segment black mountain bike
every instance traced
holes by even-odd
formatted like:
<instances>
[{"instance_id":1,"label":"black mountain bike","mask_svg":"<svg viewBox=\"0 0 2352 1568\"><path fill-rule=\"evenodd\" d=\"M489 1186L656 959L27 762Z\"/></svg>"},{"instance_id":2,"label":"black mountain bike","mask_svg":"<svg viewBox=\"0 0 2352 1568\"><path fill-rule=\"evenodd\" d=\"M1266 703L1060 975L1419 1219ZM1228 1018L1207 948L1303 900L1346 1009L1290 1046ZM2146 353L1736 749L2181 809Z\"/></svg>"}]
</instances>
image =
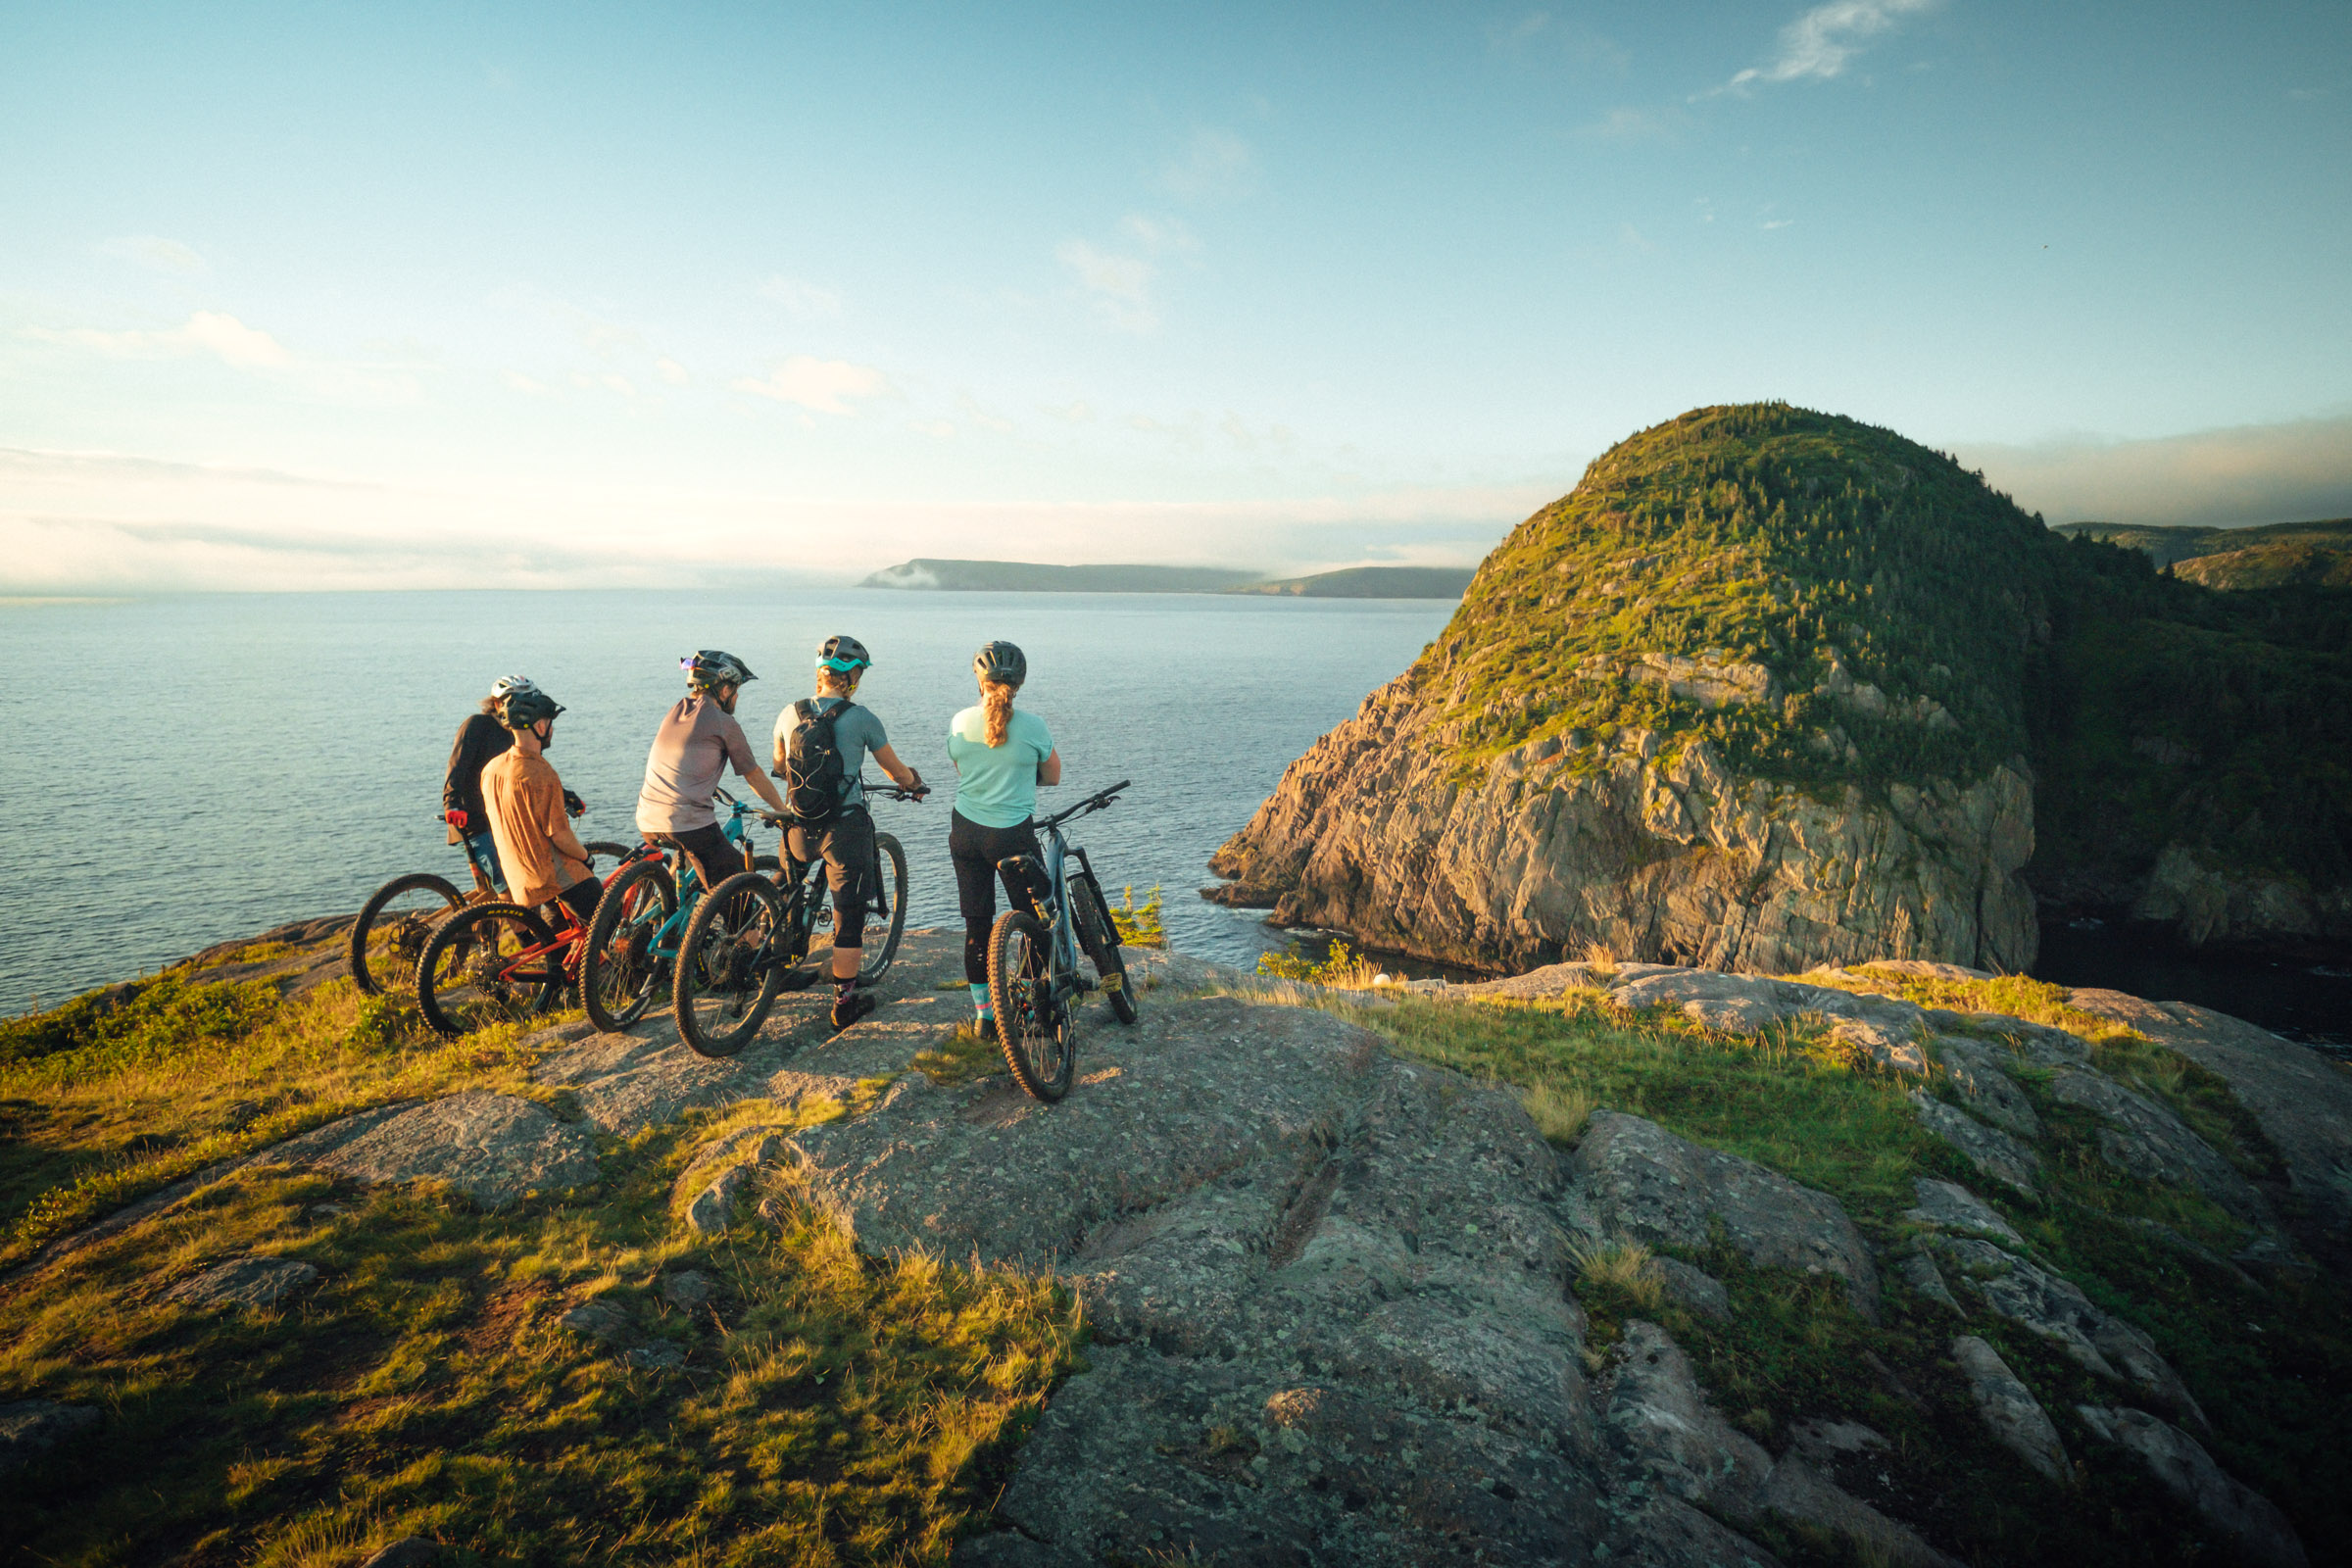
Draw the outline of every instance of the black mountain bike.
<instances>
[{"instance_id":1,"label":"black mountain bike","mask_svg":"<svg viewBox=\"0 0 2352 1568\"><path fill-rule=\"evenodd\" d=\"M1137 1019L1136 994L1126 978L1117 928L1084 850L1066 844L1062 823L1109 807L1130 782L1124 780L1037 824L1044 837L1042 867L1025 856L1008 857L998 867L1009 884L1031 888L1037 913L1013 909L1000 915L991 931L988 956L990 997L1003 1053L1015 1079L1033 1097L1050 1104L1066 1095L1075 1073L1075 997L1089 990L1101 990L1123 1025ZM1077 967L1081 948L1097 975L1088 983Z\"/></svg>"},{"instance_id":2,"label":"black mountain bike","mask_svg":"<svg viewBox=\"0 0 2352 1568\"><path fill-rule=\"evenodd\" d=\"M686 926L674 967L673 1004L679 1034L694 1051L708 1057L733 1056L755 1035L779 991L801 991L830 972L831 945L813 953L814 937L831 902L820 858L804 861L790 856L790 833L783 867L771 877L755 871L731 876L703 896ZM906 865L904 848L894 836L876 830L858 977L860 988L878 984L892 963L904 931ZM860 780L867 799L920 800L923 795L898 786ZM790 826L788 818L762 813L770 825Z\"/></svg>"}]
</instances>

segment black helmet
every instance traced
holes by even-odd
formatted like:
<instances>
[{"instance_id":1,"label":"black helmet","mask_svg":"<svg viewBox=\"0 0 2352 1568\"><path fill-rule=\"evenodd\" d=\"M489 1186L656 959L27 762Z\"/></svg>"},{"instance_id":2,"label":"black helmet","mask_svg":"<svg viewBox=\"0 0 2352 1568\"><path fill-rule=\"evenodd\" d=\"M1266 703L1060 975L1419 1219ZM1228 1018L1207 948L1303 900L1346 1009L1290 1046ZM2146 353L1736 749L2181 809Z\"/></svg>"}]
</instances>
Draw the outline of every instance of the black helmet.
<instances>
[{"instance_id":1,"label":"black helmet","mask_svg":"<svg viewBox=\"0 0 2352 1568\"><path fill-rule=\"evenodd\" d=\"M845 635L830 637L824 644L817 655L817 664L838 673L851 673L872 666L872 661L866 649L858 639Z\"/></svg>"},{"instance_id":2,"label":"black helmet","mask_svg":"<svg viewBox=\"0 0 2352 1568\"><path fill-rule=\"evenodd\" d=\"M551 719L564 710L563 706L534 687L510 692L501 699L500 717L502 724L510 730L527 729L544 719Z\"/></svg>"},{"instance_id":3,"label":"black helmet","mask_svg":"<svg viewBox=\"0 0 2352 1568\"><path fill-rule=\"evenodd\" d=\"M528 676L514 675L505 675L497 679L490 688L488 695L491 699L502 701L513 693L537 692L536 684Z\"/></svg>"},{"instance_id":4,"label":"black helmet","mask_svg":"<svg viewBox=\"0 0 2352 1568\"><path fill-rule=\"evenodd\" d=\"M975 656L973 667L979 679L1019 687L1026 679L1026 660L1021 650L1014 644L1000 640L985 644Z\"/></svg>"},{"instance_id":5,"label":"black helmet","mask_svg":"<svg viewBox=\"0 0 2352 1568\"><path fill-rule=\"evenodd\" d=\"M743 684L757 678L748 665L730 654L713 650L704 650L680 661L681 667L688 671L690 688L705 691L725 684Z\"/></svg>"}]
</instances>

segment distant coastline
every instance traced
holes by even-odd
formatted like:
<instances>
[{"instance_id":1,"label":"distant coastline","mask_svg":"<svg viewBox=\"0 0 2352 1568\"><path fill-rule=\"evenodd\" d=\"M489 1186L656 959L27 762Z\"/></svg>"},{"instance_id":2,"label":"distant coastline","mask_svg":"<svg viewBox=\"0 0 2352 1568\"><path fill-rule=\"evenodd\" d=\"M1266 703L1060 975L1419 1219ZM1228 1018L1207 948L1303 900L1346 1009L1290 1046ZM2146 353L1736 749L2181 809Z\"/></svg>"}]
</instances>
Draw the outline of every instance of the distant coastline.
<instances>
[{"instance_id":1,"label":"distant coastline","mask_svg":"<svg viewBox=\"0 0 2352 1568\"><path fill-rule=\"evenodd\" d=\"M1240 569L1141 564L1058 565L1027 563L918 558L868 575L858 587L924 592L950 591L1247 594L1299 597L1458 599L1473 576L1473 568L1360 566L1291 578L1269 579L1257 572Z\"/></svg>"}]
</instances>

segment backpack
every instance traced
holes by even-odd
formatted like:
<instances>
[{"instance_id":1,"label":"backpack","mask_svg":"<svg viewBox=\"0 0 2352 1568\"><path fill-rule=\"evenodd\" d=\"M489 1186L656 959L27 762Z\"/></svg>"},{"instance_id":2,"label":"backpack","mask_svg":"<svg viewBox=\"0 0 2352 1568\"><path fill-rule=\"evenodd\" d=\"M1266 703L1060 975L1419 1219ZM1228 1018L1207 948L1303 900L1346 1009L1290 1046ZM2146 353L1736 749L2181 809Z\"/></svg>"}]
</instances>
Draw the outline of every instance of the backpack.
<instances>
[{"instance_id":1,"label":"backpack","mask_svg":"<svg viewBox=\"0 0 2352 1568\"><path fill-rule=\"evenodd\" d=\"M799 722L789 735L786 748L784 800L791 813L799 822L814 824L828 821L840 807L850 785L836 733L838 723L855 705L845 700L828 711L817 712L814 699L804 699L793 709Z\"/></svg>"}]
</instances>

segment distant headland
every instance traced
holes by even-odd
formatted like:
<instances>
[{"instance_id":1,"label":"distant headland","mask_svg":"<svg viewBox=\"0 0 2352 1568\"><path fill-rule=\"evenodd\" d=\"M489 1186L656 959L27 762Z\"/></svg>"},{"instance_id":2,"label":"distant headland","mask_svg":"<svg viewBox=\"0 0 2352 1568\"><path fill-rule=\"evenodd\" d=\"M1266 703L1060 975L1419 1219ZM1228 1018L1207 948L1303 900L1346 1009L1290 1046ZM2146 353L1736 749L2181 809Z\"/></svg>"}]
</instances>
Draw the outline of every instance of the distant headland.
<instances>
[{"instance_id":1,"label":"distant headland","mask_svg":"<svg viewBox=\"0 0 2352 1568\"><path fill-rule=\"evenodd\" d=\"M1058 565L1027 563L918 558L870 574L858 586L898 590L1133 593L1242 593L1304 597L1458 599L1474 574L1472 568L1359 566L1294 578L1268 579L1258 572L1241 569L1142 564Z\"/></svg>"}]
</instances>

